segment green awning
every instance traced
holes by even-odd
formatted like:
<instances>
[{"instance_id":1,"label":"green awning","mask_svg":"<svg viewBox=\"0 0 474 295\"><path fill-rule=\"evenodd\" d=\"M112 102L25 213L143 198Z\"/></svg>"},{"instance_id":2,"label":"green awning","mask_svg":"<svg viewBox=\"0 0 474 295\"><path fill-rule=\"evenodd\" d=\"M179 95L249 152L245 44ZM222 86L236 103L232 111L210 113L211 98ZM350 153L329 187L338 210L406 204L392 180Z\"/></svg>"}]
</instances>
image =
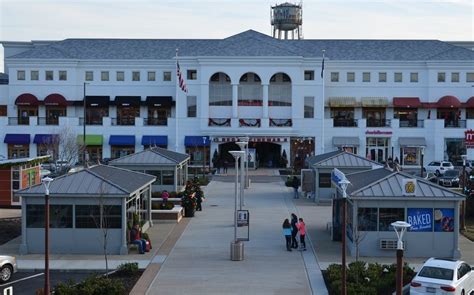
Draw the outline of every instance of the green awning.
<instances>
[{"instance_id":1,"label":"green awning","mask_svg":"<svg viewBox=\"0 0 474 295\"><path fill-rule=\"evenodd\" d=\"M87 146L100 145L104 144L103 143L103 136L101 135L92 135L94 134L87 135L86 133L86 138L85 143ZM83 144L83 135L78 135L77 138L77 143L79 144Z\"/></svg>"}]
</instances>

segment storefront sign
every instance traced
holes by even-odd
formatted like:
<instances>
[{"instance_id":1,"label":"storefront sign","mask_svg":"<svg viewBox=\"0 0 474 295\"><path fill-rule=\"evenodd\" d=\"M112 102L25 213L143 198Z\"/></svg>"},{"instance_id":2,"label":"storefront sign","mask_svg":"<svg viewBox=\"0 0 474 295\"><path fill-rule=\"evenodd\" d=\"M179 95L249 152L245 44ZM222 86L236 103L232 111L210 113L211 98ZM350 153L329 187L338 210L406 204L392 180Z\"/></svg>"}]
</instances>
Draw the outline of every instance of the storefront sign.
<instances>
[{"instance_id":1,"label":"storefront sign","mask_svg":"<svg viewBox=\"0 0 474 295\"><path fill-rule=\"evenodd\" d=\"M405 196L414 196L416 195L417 185L417 180L415 179L410 179L404 178L406 179L402 179L402 195Z\"/></svg>"},{"instance_id":2,"label":"storefront sign","mask_svg":"<svg viewBox=\"0 0 474 295\"><path fill-rule=\"evenodd\" d=\"M437 208L439 209L434 209L434 231L437 232L453 232L454 230L454 209L450 208Z\"/></svg>"},{"instance_id":3,"label":"storefront sign","mask_svg":"<svg viewBox=\"0 0 474 295\"><path fill-rule=\"evenodd\" d=\"M35 167L21 170L21 188L27 188L29 187L40 183L40 171L39 166Z\"/></svg>"},{"instance_id":4,"label":"storefront sign","mask_svg":"<svg viewBox=\"0 0 474 295\"><path fill-rule=\"evenodd\" d=\"M289 142L289 138L287 137L273 137L269 136L261 137L256 137L253 136L249 137L249 142ZM211 140L214 142L237 142L239 141L239 137L215 137Z\"/></svg>"},{"instance_id":5,"label":"storefront sign","mask_svg":"<svg viewBox=\"0 0 474 295\"><path fill-rule=\"evenodd\" d=\"M416 232L428 232L432 231L433 225L433 208L407 208L407 221L411 226L409 231Z\"/></svg>"},{"instance_id":6,"label":"storefront sign","mask_svg":"<svg viewBox=\"0 0 474 295\"><path fill-rule=\"evenodd\" d=\"M388 131L374 130L367 130L366 133L366 135L392 135L392 131Z\"/></svg>"},{"instance_id":7,"label":"storefront sign","mask_svg":"<svg viewBox=\"0 0 474 295\"><path fill-rule=\"evenodd\" d=\"M465 133L465 144L466 148L474 148L474 130L470 129L471 130L467 130L463 133Z\"/></svg>"}]
</instances>

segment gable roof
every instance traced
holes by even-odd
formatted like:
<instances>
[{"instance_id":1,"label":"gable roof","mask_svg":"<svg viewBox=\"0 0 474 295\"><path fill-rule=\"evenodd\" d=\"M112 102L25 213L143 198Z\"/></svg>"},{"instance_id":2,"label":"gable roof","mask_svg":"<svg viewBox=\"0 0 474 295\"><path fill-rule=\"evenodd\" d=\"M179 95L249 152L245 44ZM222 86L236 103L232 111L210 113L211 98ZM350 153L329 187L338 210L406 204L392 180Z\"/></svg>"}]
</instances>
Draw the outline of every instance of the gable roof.
<instances>
[{"instance_id":1,"label":"gable roof","mask_svg":"<svg viewBox=\"0 0 474 295\"><path fill-rule=\"evenodd\" d=\"M383 167L381 164L367 159L352 153L350 153L343 151L339 150L311 157L306 160L310 167L323 168L374 168L378 167L379 168Z\"/></svg>"},{"instance_id":2,"label":"gable roof","mask_svg":"<svg viewBox=\"0 0 474 295\"><path fill-rule=\"evenodd\" d=\"M157 147L152 148L148 149L113 160L109 162L109 165L143 165L147 166L164 165L175 165L180 164L189 159L189 155L176 152L168 150L163 148Z\"/></svg>"},{"instance_id":3,"label":"gable roof","mask_svg":"<svg viewBox=\"0 0 474 295\"><path fill-rule=\"evenodd\" d=\"M438 199L442 198L449 199L456 199L461 200L465 198L462 194L453 191L447 188L438 185L424 179L401 172L393 171L383 168L361 172L346 175L347 179L352 183L347 187L347 192L351 198L434 198ZM403 179L417 179L417 188L414 196L403 196Z\"/></svg>"},{"instance_id":4,"label":"gable roof","mask_svg":"<svg viewBox=\"0 0 474 295\"><path fill-rule=\"evenodd\" d=\"M295 56L321 58L323 48L326 52L326 57L331 60L361 60L384 61L417 61L440 60L474 60L474 52L468 49L437 40L326 40L322 39L308 40L279 40L253 30L248 30L224 39L68 39L52 42L47 45L35 46L31 49L7 58L69 59L102 60L155 60L159 59L170 60L174 58L176 48L180 48L180 56L196 57L201 56L225 56L229 57L266 56Z\"/></svg>"},{"instance_id":5,"label":"gable roof","mask_svg":"<svg viewBox=\"0 0 474 295\"><path fill-rule=\"evenodd\" d=\"M51 196L122 196L126 197L138 190L154 181L156 177L142 173L114 167L102 165L98 165L73 173L64 175L54 179L50 184L49 190ZM14 194L21 196L41 196L45 194L44 184L39 184L19 191Z\"/></svg>"}]
</instances>

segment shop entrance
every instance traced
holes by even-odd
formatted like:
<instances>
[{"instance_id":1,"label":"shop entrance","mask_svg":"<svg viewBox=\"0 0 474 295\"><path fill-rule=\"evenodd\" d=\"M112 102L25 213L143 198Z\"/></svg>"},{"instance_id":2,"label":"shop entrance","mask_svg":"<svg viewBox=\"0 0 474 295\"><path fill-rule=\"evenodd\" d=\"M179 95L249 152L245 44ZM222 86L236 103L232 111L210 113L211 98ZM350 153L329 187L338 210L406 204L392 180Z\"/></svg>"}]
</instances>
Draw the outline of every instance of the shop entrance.
<instances>
[{"instance_id":1,"label":"shop entrance","mask_svg":"<svg viewBox=\"0 0 474 295\"><path fill-rule=\"evenodd\" d=\"M256 159L257 167L266 168L277 168L281 166L281 145L273 143L265 142L249 142L249 149L255 149L256 153ZM229 163L234 163L234 159L229 152L235 150L240 150L239 146L234 142L227 142L219 145L219 154L221 158Z\"/></svg>"}]
</instances>

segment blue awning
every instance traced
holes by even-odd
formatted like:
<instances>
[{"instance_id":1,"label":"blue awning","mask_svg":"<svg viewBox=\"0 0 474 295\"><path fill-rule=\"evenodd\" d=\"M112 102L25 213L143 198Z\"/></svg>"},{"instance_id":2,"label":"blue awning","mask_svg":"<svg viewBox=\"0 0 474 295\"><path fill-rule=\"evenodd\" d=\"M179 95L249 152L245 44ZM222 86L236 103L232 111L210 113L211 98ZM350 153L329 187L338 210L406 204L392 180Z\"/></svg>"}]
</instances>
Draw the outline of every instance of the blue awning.
<instances>
[{"instance_id":1,"label":"blue awning","mask_svg":"<svg viewBox=\"0 0 474 295\"><path fill-rule=\"evenodd\" d=\"M185 136L185 146L191 147L196 146L208 146L210 145L210 141L209 136Z\"/></svg>"},{"instance_id":2,"label":"blue awning","mask_svg":"<svg viewBox=\"0 0 474 295\"><path fill-rule=\"evenodd\" d=\"M147 145L151 146L155 145L158 146L166 146L168 145L168 141L167 136L144 136L143 135L141 144L143 145Z\"/></svg>"},{"instance_id":3,"label":"blue awning","mask_svg":"<svg viewBox=\"0 0 474 295\"><path fill-rule=\"evenodd\" d=\"M34 138L33 143L38 144L51 144L55 143L58 136L57 134L36 134Z\"/></svg>"},{"instance_id":4,"label":"blue awning","mask_svg":"<svg viewBox=\"0 0 474 295\"><path fill-rule=\"evenodd\" d=\"M28 134L6 134L4 139L4 143L11 144L30 144L30 135Z\"/></svg>"},{"instance_id":5,"label":"blue awning","mask_svg":"<svg viewBox=\"0 0 474 295\"><path fill-rule=\"evenodd\" d=\"M109 145L122 146L126 146L135 145L135 136L133 135L111 135L109 139Z\"/></svg>"}]
</instances>

